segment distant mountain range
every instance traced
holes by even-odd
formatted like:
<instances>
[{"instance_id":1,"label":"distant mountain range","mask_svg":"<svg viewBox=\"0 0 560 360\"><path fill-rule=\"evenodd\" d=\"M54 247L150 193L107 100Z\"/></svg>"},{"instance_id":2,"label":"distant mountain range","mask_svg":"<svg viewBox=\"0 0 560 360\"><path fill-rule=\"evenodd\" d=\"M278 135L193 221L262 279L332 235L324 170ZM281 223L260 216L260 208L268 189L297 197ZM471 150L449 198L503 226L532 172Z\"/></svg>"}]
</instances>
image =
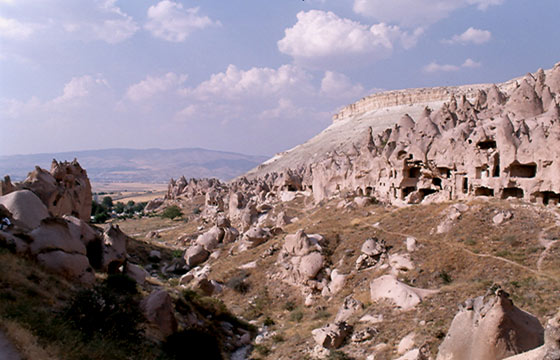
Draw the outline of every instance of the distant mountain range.
<instances>
[{"instance_id":1,"label":"distant mountain range","mask_svg":"<svg viewBox=\"0 0 560 360\"><path fill-rule=\"evenodd\" d=\"M243 174L266 160L266 156L257 156L195 148L184 148L171 150L153 149L138 150L134 149L110 149L24 155L0 156L0 176L9 175L13 181L21 181L37 165L48 170L53 159L70 161L77 158L82 167L86 169L90 180L96 182L132 182L155 183L167 183L170 178L177 178L183 175L188 178L215 177L223 180L227 180Z\"/></svg>"}]
</instances>

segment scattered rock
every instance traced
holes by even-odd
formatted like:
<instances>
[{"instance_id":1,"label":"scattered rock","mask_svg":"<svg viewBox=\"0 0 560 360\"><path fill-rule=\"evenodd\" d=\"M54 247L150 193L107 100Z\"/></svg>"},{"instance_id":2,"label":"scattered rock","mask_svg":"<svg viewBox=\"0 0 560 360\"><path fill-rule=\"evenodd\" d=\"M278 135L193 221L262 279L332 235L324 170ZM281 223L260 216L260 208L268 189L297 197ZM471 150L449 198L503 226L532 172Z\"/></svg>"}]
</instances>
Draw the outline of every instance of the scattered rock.
<instances>
[{"instance_id":1,"label":"scattered rock","mask_svg":"<svg viewBox=\"0 0 560 360\"><path fill-rule=\"evenodd\" d=\"M437 293L439 290L430 290L411 287L400 282L393 275L385 275L373 280L370 284L371 301L382 299L388 299L393 301L397 307L403 310L410 310L420 303L423 299L430 295Z\"/></svg>"},{"instance_id":2,"label":"scattered rock","mask_svg":"<svg viewBox=\"0 0 560 360\"><path fill-rule=\"evenodd\" d=\"M199 245L194 245L189 247L185 253L184 258L188 266L192 268L206 261L210 254L203 246Z\"/></svg>"},{"instance_id":3,"label":"scattered rock","mask_svg":"<svg viewBox=\"0 0 560 360\"><path fill-rule=\"evenodd\" d=\"M142 301L140 305L143 312L147 320L159 330L164 337L169 336L177 330L177 322L174 314L174 310L172 300L168 293L164 290L160 290L156 289L145 298Z\"/></svg>"},{"instance_id":4,"label":"scattered rock","mask_svg":"<svg viewBox=\"0 0 560 360\"><path fill-rule=\"evenodd\" d=\"M408 352L412 349L413 349L415 345L415 341L414 340L416 336L417 335L413 332L409 333L409 334L402 338L398 345L397 350L398 355L402 355Z\"/></svg>"},{"instance_id":5,"label":"scattered rock","mask_svg":"<svg viewBox=\"0 0 560 360\"><path fill-rule=\"evenodd\" d=\"M352 329L349 325L344 322L338 322L333 324L329 324L326 326L321 328L315 329L312 332L313 337L317 344L325 348L330 349L335 349L340 347L343 343L346 337L348 336Z\"/></svg>"},{"instance_id":6,"label":"scattered rock","mask_svg":"<svg viewBox=\"0 0 560 360\"><path fill-rule=\"evenodd\" d=\"M378 330L376 329L371 327L367 327L367 328L361 330L353 333L352 337L351 338L352 342L358 342L356 343L367 341L372 339L378 334Z\"/></svg>"}]
</instances>

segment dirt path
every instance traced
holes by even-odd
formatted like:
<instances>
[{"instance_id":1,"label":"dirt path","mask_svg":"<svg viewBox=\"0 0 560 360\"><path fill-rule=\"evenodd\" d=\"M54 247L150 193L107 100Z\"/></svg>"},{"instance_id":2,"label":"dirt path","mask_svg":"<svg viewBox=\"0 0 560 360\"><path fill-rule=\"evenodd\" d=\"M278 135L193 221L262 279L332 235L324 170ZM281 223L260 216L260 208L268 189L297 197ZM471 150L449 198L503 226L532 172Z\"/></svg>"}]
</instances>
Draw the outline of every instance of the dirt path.
<instances>
[{"instance_id":1,"label":"dirt path","mask_svg":"<svg viewBox=\"0 0 560 360\"><path fill-rule=\"evenodd\" d=\"M21 360L20 356L15 348L7 338L1 330L0 332L0 359L3 360Z\"/></svg>"},{"instance_id":2,"label":"dirt path","mask_svg":"<svg viewBox=\"0 0 560 360\"><path fill-rule=\"evenodd\" d=\"M543 262L546 257L550 251L550 250L555 244L559 242L559 240L550 240L546 238L546 233L557 226L560 226L560 215L553 211L552 213L557 219L557 223L541 230L538 239L539 243L545 248L541 253L538 259L537 264L537 269L541 272Z\"/></svg>"},{"instance_id":3,"label":"dirt path","mask_svg":"<svg viewBox=\"0 0 560 360\"><path fill-rule=\"evenodd\" d=\"M473 256L480 257L489 258L504 262L513 266L523 269L536 275L551 278L550 276L546 274L541 272L539 268L536 270L526 266L520 264L508 259L501 257L493 255L487 254L476 253L459 245L454 246L469 254ZM416 238L412 235L398 232L394 232L383 229L378 222L372 226L386 233L403 237L411 237ZM554 241L548 246L550 247L557 241ZM544 257L544 253L546 250L540 255ZM545 232L546 228L542 231ZM453 246L448 244L446 245Z\"/></svg>"},{"instance_id":4,"label":"dirt path","mask_svg":"<svg viewBox=\"0 0 560 360\"><path fill-rule=\"evenodd\" d=\"M181 226L175 226L157 229L155 230L151 230L146 232L136 233L130 235L128 236L135 237L145 236L148 234L153 231L153 232L158 233L158 234L162 232L176 229L180 227Z\"/></svg>"}]
</instances>

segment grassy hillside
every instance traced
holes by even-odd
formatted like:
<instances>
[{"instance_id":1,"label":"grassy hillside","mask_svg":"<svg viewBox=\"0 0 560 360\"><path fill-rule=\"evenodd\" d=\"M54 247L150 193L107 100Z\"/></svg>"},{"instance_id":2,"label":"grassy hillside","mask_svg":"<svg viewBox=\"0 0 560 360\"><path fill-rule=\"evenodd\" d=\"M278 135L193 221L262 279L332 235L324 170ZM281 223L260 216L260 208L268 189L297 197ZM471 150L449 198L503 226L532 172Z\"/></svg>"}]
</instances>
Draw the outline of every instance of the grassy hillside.
<instances>
[{"instance_id":1,"label":"grassy hillside","mask_svg":"<svg viewBox=\"0 0 560 360\"><path fill-rule=\"evenodd\" d=\"M234 314L259 326L267 325L276 334L255 347L252 359L306 359L315 344L310 331L332 322L345 297L351 295L365 306L351 318L356 331L367 326L357 320L365 314L383 316L383 321L374 325L378 332L374 339L364 343L347 342L340 350L331 353L332 357L362 359L373 352L376 345L383 343L388 345L376 355L376 359L391 359L396 357L396 348L401 338L413 331L417 332L416 345L427 344L434 356L457 310L457 304L484 294L493 284L498 284L511 295L516 306L537 316L542 323L555 314L560 306L560 227L560 212L556 209L526 204L515 201L474 201L467 203L468 209L453 224L450 231L438 235L436 228L446 217L446 213L453 203L419 205L400 208L372 205L362 208L339 206L352 201L334 200L313 208L309 199L298 197L293 201L282 205L288 216L299 218L294 223L284 227L284 233L253 249L239 254L234 248L235 244L226 245L217 259L208 261L212 269L210 278L226 284L225 291L218 296ZM331 298L318 298L314 305L306 307L300 291L278 279L277 255L265 256L268 249L281 247L286 233L294 233L299 229L323 235L326 240L327 265L349 275L344 289ZM406 253L406 237L415 237L419 248L410 255L415 269L398 274L399 280L415 287L440 290L438 294L427 298L414 310L404 312L395 309L391 302L370 300L369 282L387 272L379 269L354 270L362 243L369 237L384 239L390 249L389 254ZM160 228L159 238L150 241L183 250L199 226L208 226L187 209L188 221L165 221L158 219L126 220L119 225L127 231L142 236L149 231ZM513 217L496 226L493 220L495 214L510 212ZM255 261L257 268L241 270L240 266ZM545 251L544 240L553 241L549 249Z\"/></svg>"}]
</instances>

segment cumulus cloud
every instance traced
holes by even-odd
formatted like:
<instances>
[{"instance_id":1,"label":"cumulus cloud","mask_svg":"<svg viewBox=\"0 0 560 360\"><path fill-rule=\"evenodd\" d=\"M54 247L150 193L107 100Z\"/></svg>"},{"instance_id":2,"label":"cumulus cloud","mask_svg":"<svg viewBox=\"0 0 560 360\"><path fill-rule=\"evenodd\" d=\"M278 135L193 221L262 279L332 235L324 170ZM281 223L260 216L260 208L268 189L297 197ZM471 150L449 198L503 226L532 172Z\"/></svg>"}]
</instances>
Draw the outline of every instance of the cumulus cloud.
<instances>
[{"instance_id":1,"label":"cumulus cloud","mask_svg":"<svg viewBox=\"0 0 560 360\"><path fill-rule=\"evenodd\" d=\"M319 10L312 10L307 12L302 11L297 14L297 23L292 27L285 30L285 35L277 44L280 51L291 56L297 61L305 63L315 63L325 59L331 60L338 57L359 56L367 56L369 61L390 56L394 47L394 43L399 42L406 48L414 46L418 38L423 33L423 29L418 29L411 34L403 31L397 26L390 26L384 23L368 26L349 19L342 18L333 13Z\"/></svg>"},{"instance_id":2,"label":"cumulus cloud","mask_svg":"<svg viewBox=\"0 0 560 360\"><path fill-rule=\"evenodd\" d=\"M383 22L396 23L405 27L418 26L427 26L447 17L453 12L461 8L469 6L475 6L480 10L485 10L491 6L501 5L505 0L393 0L389 1L385 0L354 0L354 11L359 14L371 17Z\"/></svg>"},{"instance_id":3,"label":"cumulus cloud","mask_svg":"<svg viewBox=\"0 0 560 360\"><path fill-rule=\"evenodd\" d=\"M148 21L144 27L151 32L154 37L173 42L183 42L193 31L215 25L219 25L220 23L212 20L208 17L199 15L199 7L185 9L182 4L167 0L163 0L149 8L147 13Z\"/></svg>"},{"instance_id":4,"label":"cumulus cloud","mask_svg":"<svg viewBox=\"0 0 560 360\"><path fill-rule=\"evenodd\" d=\"M130 38L137 33L140 28L131 16L122 11L116 4L116 0L104 0L87 4L77 12L73 12L71 18L65 18L61 21L63 29L68 33L78 37L83 40L100 40L110 44L115 44L120 43Z\"/></svg>"},{"instance_id":5,"label":"cumulus cloud","mask_svg":"<svg viewBox=\"0 0 560 360\"><path fill-rule=\"evenodd\" d=\"M454 44L458 43L461 44L468 44L470 43L478 45L485 43L490 41L492 35L490 31L478 29L471 27L469 27L466 31L459 35L455 35L449 40L444 40L444 43Z\"/></svg>"},{"instance_id":6,"label":"cumulus cloud","mask_svg":"<svg viewBox=\"0 0 560 360\"><path fill-rule=\"evenodd\" d=\"M267 97L274 95L282 94L286 92L299 92L312 91L311 76L299 67L292 65L285 65L281 66L277 69L255 67L248 70L242 70L233 65L229 65L226 71L211 75L210 79L203 82L193 89L183 89L183 96L193 96L199 99L213 98L217 96L221 98L233 99L245 97Z\"/></svg>"},{"instance_id":7,"label":"cumulus cloud","mask_svg":"<svg viewBox=\"0 0 560 360\"><path fill-rule=\"evenodd\" d=\"M350 98L358 98L361 96L365 95L363 86L360 84L353 84L348 77L343 74L338 73L330 71L326 71L321 83L320 91L323 95L334 98L344 96Z\"/></svg>"},{"instance_id":8,"label":"cumulus cloud","mask_svg":"<svg viewBox=\"0 0 560 360\"><path fill-rule=\"evenodd\" d=\"M35 32L43 27L38 24L21 22L15 19L0 17L0 37L15 40L24 40L28 38Z\"/></svg>"},{"instance_id":9,"label":"cumulus cloud","mask_svg":"<svg viewBox=\"0 0 560 360\"><path fill-rule=\"evenodd\" d=\"M73 101L79 98L83 98L89 96L92 92L97 90L100 88L108 88L109 86L107 80L100 75L93 76L89 75L86 75L78 77L73 77L69 82L65 84L62 95L51 101L56 104L66 102Z\"/></svg>"},{"instance_id":10,"label":"cumulus cloud","mask_svg":"<svg viewBox=\"0 0 560 360\"><path fill-rule=\"evenodd\" d=\"M460 65L444 64L438 64L437 62L433 62L427 65L422 70L427 73L450 72L455 72L461 70L461 68L479 68L482 64L471 59L472 58L467 58L464 63Z\"/></svg>"},{"instance_id":11,"label":"cumulus cloud","mask_svg":"<svg viewBox=\"0 0 560 360\"><path fill-rule=\"evenodd\" d=\"M462 67L467 68L477 68L482 66L482 64L481 62L477 62L473 60L470 58L469 58L465 60L465 61L462 65Z\"/></svg>"},{"instance_id":12,"label":"cumulus cloud","mask_svg":"<svg viewBox=\"0 0 560 360\"><path fill-rule=\"evenodd\" d=\"M125 96L127 99L135 102L147 100L157 94L164 93L171 90L176 90L187 80L188 76L184 74L177 74L170 72L160 77L147 76L146 79L130 86L127 90Z\"/></svg>"}]
</instances>

